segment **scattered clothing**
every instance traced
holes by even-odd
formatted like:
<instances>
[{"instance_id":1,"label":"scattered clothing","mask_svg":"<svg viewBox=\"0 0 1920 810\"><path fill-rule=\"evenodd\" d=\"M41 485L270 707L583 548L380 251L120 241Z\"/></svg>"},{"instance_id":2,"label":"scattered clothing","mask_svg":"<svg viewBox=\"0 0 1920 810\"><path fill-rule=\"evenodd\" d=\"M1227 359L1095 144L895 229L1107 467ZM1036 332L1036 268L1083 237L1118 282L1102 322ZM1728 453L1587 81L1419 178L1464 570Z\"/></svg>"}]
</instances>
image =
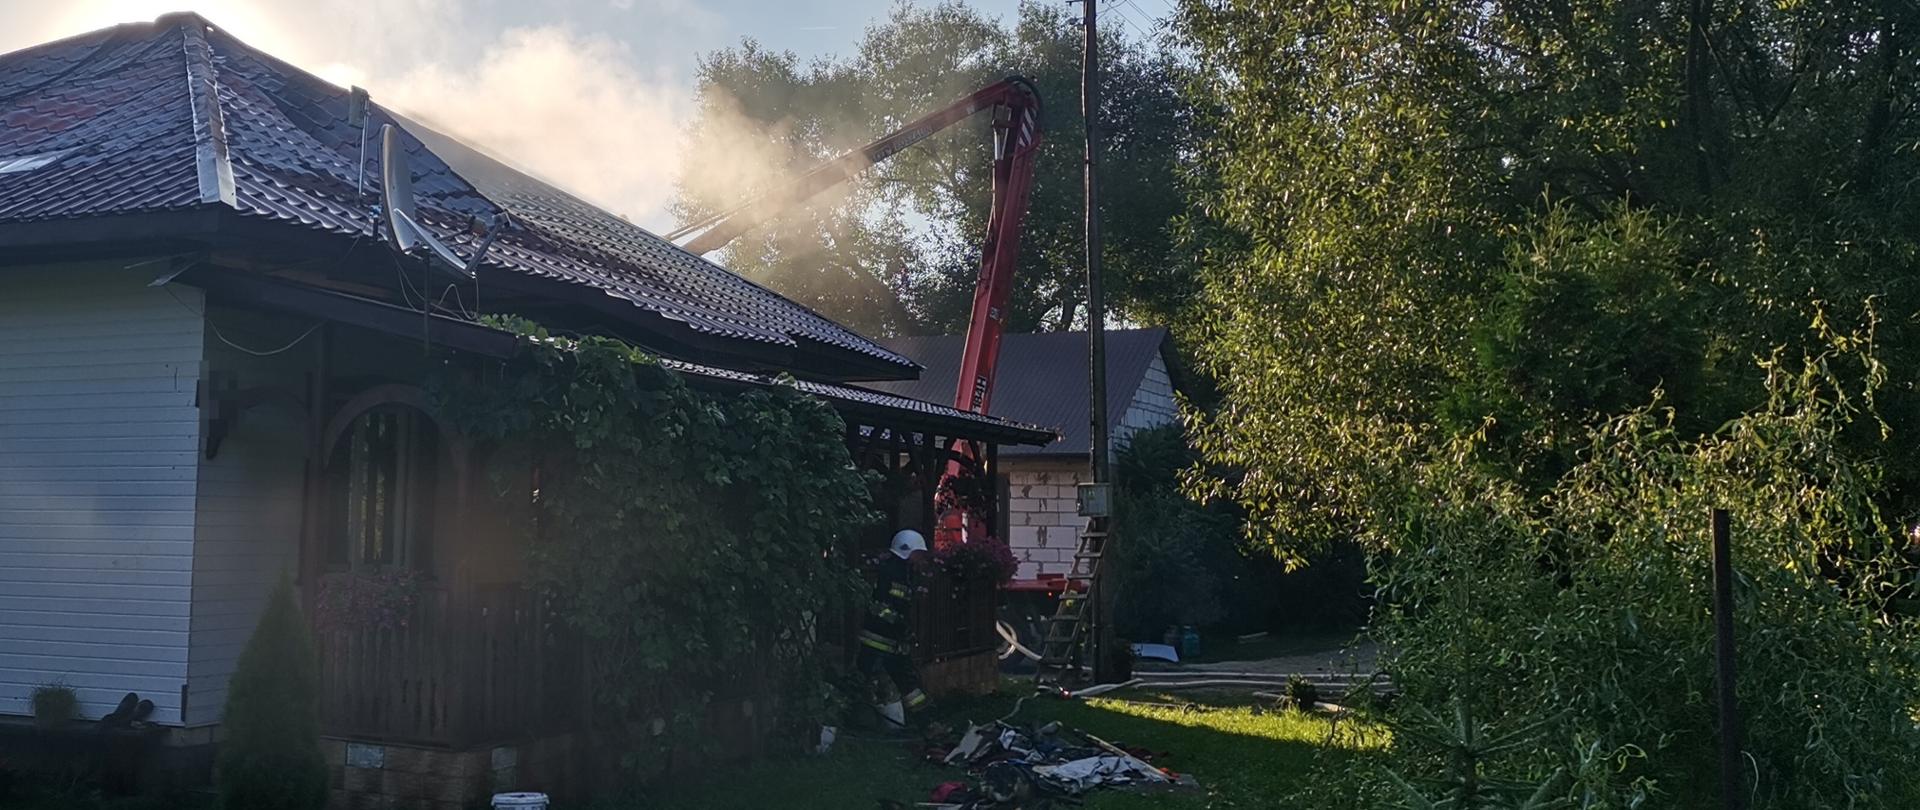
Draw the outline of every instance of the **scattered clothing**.
<instances>
[{"instance_id":1,"label":"scattered clothing","mask_svg":"<svg viewBox=\"0 0 1920 810\"><path fill-rule=\"evenodd\" d=\"M964 810L986 810L990 808L1042 809L1057 803L1073 804L1083 794L1099 788L1174 784L1193 787L1194 780L1167 772L1147 760L1156 755L1142 749L1125 749L1094 736L1065 729L1056 721L1033 729L997 722L984 725L969 725L955 742L949 730L939 729L935 734L948 742L929 748L928 759L966 770L977 778L973 785L948 781L935 789L927 806Z\"/></svg>"},{"instance_id":2,"label":"scattered clothing","mask_svg":"<svg viewBox=\"0 0 1920 810\"><path fill-rule=\"evenodd\" d=\"M1103 755L1074 760L1057 765L1035 766L1032 770L1036 776L1056 782L1068 788L1070 792L1077 794L1105 785L1128 784L1138 781L1153 782L1165 782L1170 778L1137 758L1112 755Z\"/></svg>"}]
</instances>

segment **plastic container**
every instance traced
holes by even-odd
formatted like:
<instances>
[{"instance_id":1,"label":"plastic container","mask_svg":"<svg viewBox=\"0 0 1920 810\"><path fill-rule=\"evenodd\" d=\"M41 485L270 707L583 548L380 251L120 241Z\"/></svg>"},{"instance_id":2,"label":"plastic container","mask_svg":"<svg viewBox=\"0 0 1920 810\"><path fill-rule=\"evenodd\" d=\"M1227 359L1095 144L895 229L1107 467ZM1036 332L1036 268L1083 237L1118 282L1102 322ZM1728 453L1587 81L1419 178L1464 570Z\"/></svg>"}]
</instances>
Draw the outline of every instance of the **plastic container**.
<instances>
[{"instance_id":1,"label":"plastic container","mask_svg":"<svg viewBox=\"0 0 1920 810\"><path fill-rule=\"evenodd\" d=\"M491 806L495 810L546 810L549 806L549 799L546 794L534 792L497 793L492 797Z\"/></svg>"}]
</instances>

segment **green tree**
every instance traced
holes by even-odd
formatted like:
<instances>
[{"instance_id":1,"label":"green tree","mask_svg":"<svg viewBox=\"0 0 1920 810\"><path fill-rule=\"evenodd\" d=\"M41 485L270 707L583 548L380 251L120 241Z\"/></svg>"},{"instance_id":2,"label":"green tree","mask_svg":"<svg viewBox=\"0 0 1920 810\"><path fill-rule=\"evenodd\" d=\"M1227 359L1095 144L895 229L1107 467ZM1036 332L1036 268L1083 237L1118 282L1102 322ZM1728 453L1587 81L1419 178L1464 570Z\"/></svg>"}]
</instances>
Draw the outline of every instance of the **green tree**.
<instances>
[{"instance_id":1,"label":"green tree","mask_svg":"<svg viewBox=\"0 0 1920 810\"><path fill-rule=\"evenodd\" d=\"M1203 368L1221 381L1222 406L1200 435L1213 461L1250 473L1228 486L1280 544L1307 544L1370 529L1360 500L1379 469L1412 460L1442 437L1486 431L1495 451L1484 460L1539 491L1567 466L1582 429L1660 396L1684 431L1705 431L1764 400L1759 359L1781 346L1807 351L1823 325L1849 334L1884 312L1872 339L1890 367L1912 368L1920 345L1910 313L1920 307L1920 211L1910 201L1920 179L1914 37L1920 5L1874 0L1781 3L1576 0L1447 4L1236 0L1186 3L1177 28L1195 58L1208 188L1188 225L1205 268L1190 330ZM1917 427L1915 389L1897 386L1878 393L1879 411L1896 432ZM1890 509L1914 513L1914 463L1891 465ZM1857 425L1862 452L1912 453Z\"/></svg>"},{"instance_id":2,"label":"green tree","mask_svg":"<svg viewBox=\"0 0 1920 810\"><path fill-rule=\"evenodd\" d=\"M1207 183L1184 231L1202 258L1201 299L1186 330L1222 401L1197 432L1208 463L1236 475L1194 482L1239 500L1283 556L1349 537L1368 546L1380 595L1374 626L1402 698L1386 716L1397 739L1389 770L1358 766L1362 784L1336 779L1310 807L1420 806L1446 785L1498 773L1514 795L1569 807L1704 806L1717 798L1700 777L1714 763L1704 522L1709 505L1734 510L1739 585L1736 594L1752 807L1907 807L1916 801L1914 549L1908 534L1920 513L1919 405L1920 211L1911 202L1920 182L1920 62L1912 45L1920 4L1876 1L1569 0L1421 3L1378 1L1187 0L1177 28L1194 57ZM1429 721L1453 704L1464 737L1532 743L1467 757Z\"/></svg>"},{"instance_id":3,"label":"green tree","mask_svg":"<svg viewBox=\"0 0 1920 810\"><path fill-rule=\"evenodd\" d=\"M903 4L869 30L852 56L802 65L794 53L771 53L752 41L710 54L700 62L700 106L678 208L684 219L717 210L1011 74L1034 79L1043 97L1045 134L1008 317L1010 330L1068 329L1084 316L1081 184L1080 32L1060 7L1030 2L1009 25L952 0L930 5ZM990 198L988 121L979 116L875 167L867 175L738 239L723 254L729 267L851 325L880 333L953 332L964 330ZM1104 171L1108 266L1115 312L1145 321L1162 321L1192 298L1190 265L1178 259L1170 224L1185 204L1177 191L1191 150L1194 116L1180 89L1184 69L1174 57L1115 31L1107 39Z\"/></svg>"},{"instance_id":4,"label":"green tree","mask_svg":"<svg viewBox=\"0 0 1920 810\"><path fill-rule=\"evenodd\" d=\"M222 806L231 810L316 810L325 804L327 770L319 745L317 655L288 577L283 576L267 601L266 607L231 676L223 721L226 735L220 747L218 785Z\"/></svg>"}]
</instances>

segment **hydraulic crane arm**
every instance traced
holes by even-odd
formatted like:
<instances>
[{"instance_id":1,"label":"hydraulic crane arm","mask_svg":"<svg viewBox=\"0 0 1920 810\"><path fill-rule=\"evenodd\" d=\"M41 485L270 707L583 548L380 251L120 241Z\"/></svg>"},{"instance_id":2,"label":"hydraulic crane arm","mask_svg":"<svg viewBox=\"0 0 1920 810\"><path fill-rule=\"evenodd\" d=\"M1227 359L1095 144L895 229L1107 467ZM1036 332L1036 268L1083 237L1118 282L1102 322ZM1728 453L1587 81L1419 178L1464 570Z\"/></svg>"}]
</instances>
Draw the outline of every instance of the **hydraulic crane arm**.
<instances>
[{"instance_id":1,"label":"hydraulic crane arm","mask_svg":"<svg viewBox=\"0 0 1920 810\"><path fill-rule=\"evenodd\" d=\"M1030 80L1012 77L982 89L945 108L929 114L873 142L812 169L782 189L724 212L695 221L666 235L672 241L700 232L682 246L695 255L714 251L768 219L863 172L871 166L985 109L993 110L993 155L990 211L954 400L957 409L980 414L988 410L1019 246L1021 225L1028 208L1041 132L1041 100ZM990 531L980 516L955 509L941 516L934 532L937 545L963 541L970 534ZM953 448L958 457L949 463L941 481L965 474L971 465L971 446L963 443Z\"/></svg>"},{"instance_id":2,"label":"hydraulic crane arm","mask_svg":"<svg viewBox=\"0 0 1920 810\"><path fill-rule=\"evenodd\" d=\"M1024 152L1030 153L1038 146L1040 99L1031 82L1020 77L1011 77L977 91L947 107L928 114L879 139L811 169L783 188L728 210L695 220L665 235L672 242L699 233L682 246L691 253L704 254L719 249L746 232L782 212L860 174L868 168L985 109L995 108L995 157L996 203L999 196L999 167L1007 161L1003 137L1008 128L1006 122L1021 120L1020 130L1026 132Z\"/></svg>"}]
</instances>

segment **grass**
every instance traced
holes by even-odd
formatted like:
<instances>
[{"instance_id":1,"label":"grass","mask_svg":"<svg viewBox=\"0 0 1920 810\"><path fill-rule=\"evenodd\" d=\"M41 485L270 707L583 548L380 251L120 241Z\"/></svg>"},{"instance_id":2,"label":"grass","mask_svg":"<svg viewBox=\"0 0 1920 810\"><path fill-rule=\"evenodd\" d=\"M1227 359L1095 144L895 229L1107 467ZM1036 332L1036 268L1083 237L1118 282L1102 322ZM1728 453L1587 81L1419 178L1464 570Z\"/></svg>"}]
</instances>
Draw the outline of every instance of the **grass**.
<instances>
[{"instance_id":1,"label":"grass","mask_svg":"<svg viewBox=\"0 0 1920 810\"><path fill-rule=\"evenodd\" d=\"M1363 756L1385 744L1383 731L1343 721L1339 735L1329 740L1330 720L1294 712L1264 712L1248 705L1168 705L1162 697L1143 695L1129 699L1066 701L1042 697L1028 701L1013 722L1035 724L1053 720L1115 742L1165 753L1154 760L1157 765L1197 777L1199 790L1141 793L1107 789L1090 794L1085 806L1094 810L1126 810L1130 808L1189 808L1276 807L1308 778L1317 756ZM651 788L635 801L615 807L666 807L705 810L737 808L873 808L881 798L914 804L942 782L968 779L963 771L922 761L912 744L844 734L832 753L822 757L790 757L713 770ZM1016 693L1010 691L990 697L954 703L937 711L934 718L963 729L967 720L985 722L1011 711Z\"/></svg>"}]
</instances>

